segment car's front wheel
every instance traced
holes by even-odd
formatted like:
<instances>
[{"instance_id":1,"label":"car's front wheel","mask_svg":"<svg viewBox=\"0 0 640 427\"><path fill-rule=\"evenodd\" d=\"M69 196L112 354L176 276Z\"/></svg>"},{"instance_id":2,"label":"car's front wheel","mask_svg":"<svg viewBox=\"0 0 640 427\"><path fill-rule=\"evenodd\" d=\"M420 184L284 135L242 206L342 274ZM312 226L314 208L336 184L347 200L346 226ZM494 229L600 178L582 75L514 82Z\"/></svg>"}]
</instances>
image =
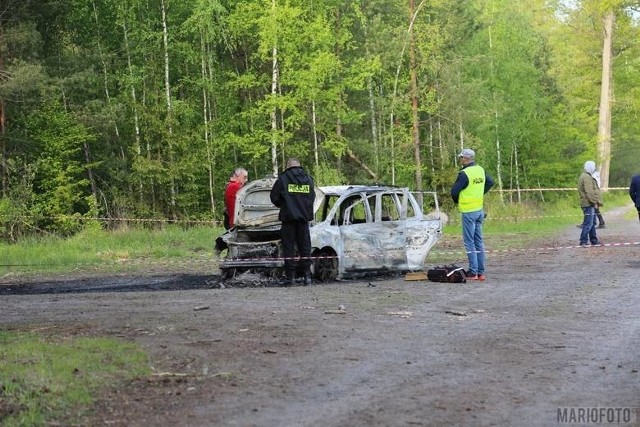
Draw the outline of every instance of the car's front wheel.
<instances>
[{"instance_id":1,"label":"car's front wheel","mask_svg":"<svg viewBox=\"0 0 640 427\"><path fill-rule=\"evenodd\" d=\"M338 276L338 259L336 253L330 249L318 250L312 254L313 262L313 272L314 278L322 282L328 282L336 280Z\"/></svg>"}]
</instances>

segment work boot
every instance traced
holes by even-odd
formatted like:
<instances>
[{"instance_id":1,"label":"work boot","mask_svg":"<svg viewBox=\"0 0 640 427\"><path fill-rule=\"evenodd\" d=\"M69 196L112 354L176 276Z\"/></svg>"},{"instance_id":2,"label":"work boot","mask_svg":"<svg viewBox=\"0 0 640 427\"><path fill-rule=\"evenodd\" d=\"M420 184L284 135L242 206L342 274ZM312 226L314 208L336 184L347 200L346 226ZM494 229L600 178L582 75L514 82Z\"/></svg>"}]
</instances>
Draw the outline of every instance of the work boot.
<instances>
[{"instance_id":1,"label":"work boot","mask_svg":"<svg viewBox=\"0 0 640 427\"><path fill-rule=\"evenodd\" d=\"M312 283L312 278L310 273L306 273L304 276L303 280L303 284L306 286L311 285Z\"/></svg>"},{"instance_id":2,"label":"work boot","mask_svg":"<svg viewBox=\"0 0 640 427\"><path fill-rule=\"evenodd\" d=\"M279 285L284 287L291 286L295 283L294 276L294 274L287 272L284 278L280 280Z\"/></svg>"}]
</instances>

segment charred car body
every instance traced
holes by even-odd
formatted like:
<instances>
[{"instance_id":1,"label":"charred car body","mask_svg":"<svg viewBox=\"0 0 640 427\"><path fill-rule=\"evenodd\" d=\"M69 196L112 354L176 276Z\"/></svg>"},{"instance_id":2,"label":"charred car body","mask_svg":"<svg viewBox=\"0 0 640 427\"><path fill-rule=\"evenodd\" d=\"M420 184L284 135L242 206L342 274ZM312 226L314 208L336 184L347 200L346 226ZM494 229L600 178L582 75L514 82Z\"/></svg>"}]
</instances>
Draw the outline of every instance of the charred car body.
<instances>
[{"instance_id":1,"label":"charred car body","mask_svg":"<svg viewBox=\"0 0 640 427\"><path fill-rule=\"evenodd\" d=\"M329 281L376 273L414 271L422 270L429 251L441 237L443 221L440 213L436 194L432 192L412 193L408 188L383 185L346 185L316 187L315 219L310 226L314 278L321 281ZM219 263L224 276L230 277L240 270L257 269L276 275L281 273L284 262L281 245L279 211L270 201L269 194L276 178L266 178L248 183L238 192L235 213L235 227L219 237L228 247L227 256ZM426 214L423 206L428 206L430 214Z\"/></svg>"}]
</instances>

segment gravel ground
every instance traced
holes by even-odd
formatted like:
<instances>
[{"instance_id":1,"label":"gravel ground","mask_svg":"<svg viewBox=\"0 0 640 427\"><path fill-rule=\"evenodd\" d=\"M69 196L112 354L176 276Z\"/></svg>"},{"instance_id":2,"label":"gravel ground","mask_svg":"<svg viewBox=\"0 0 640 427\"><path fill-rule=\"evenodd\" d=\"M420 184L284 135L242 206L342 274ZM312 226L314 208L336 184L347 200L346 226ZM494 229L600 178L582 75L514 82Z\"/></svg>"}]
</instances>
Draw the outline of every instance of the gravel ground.
<instances>
[{"instance_id":1,"label":"gravel ground","mask_svg":"<svg viewBox=\"0 0 640 427\"><path fill-rule=\"evenodd\" d=\"M0 283L0 329L39 330L49 334L117 337L134 342L148 352L154 375L105 389L83 424L101 426L324 426L521 425L594 424L565 418L578 408L628 408L632 422L621 425L640 425L640 362L640 282L640 223L623 218L622 211L606 213L608 229L598 231L605 247L577 248L577 228L525 250L493 251L490 239L486 282L459 284L405 281L403 276L289 287L267 286L251 274L224 285L216 270L138 276L41 278L24 282L6 277ZM461 263L460 255L452 255L452 262Z\"/></svg>"}]
</instances>

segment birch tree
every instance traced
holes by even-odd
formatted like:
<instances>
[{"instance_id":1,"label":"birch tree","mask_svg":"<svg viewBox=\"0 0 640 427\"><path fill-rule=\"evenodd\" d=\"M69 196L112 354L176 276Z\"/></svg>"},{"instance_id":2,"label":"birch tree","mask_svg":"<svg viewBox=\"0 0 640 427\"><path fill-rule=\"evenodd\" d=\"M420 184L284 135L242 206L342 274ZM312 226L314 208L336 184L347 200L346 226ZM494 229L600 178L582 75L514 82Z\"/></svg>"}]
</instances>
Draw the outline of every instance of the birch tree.
<instances>
[{"instance_id":1,"label":"birch tree","mask_svg":"<svg viewBox=\"0 0 640 427\"><path fill-rule=\"evenodd\" d=\"M609 185L609 172L611 157L611 105L613 89L612 84L613 61L612 60L612 44L615 19L615 15L613 10L608 10L604 12L603 23L602 71L598 127L598 150L599 168L601 179L601 187L606 191Z\"/></svg>"}]
</instances>

